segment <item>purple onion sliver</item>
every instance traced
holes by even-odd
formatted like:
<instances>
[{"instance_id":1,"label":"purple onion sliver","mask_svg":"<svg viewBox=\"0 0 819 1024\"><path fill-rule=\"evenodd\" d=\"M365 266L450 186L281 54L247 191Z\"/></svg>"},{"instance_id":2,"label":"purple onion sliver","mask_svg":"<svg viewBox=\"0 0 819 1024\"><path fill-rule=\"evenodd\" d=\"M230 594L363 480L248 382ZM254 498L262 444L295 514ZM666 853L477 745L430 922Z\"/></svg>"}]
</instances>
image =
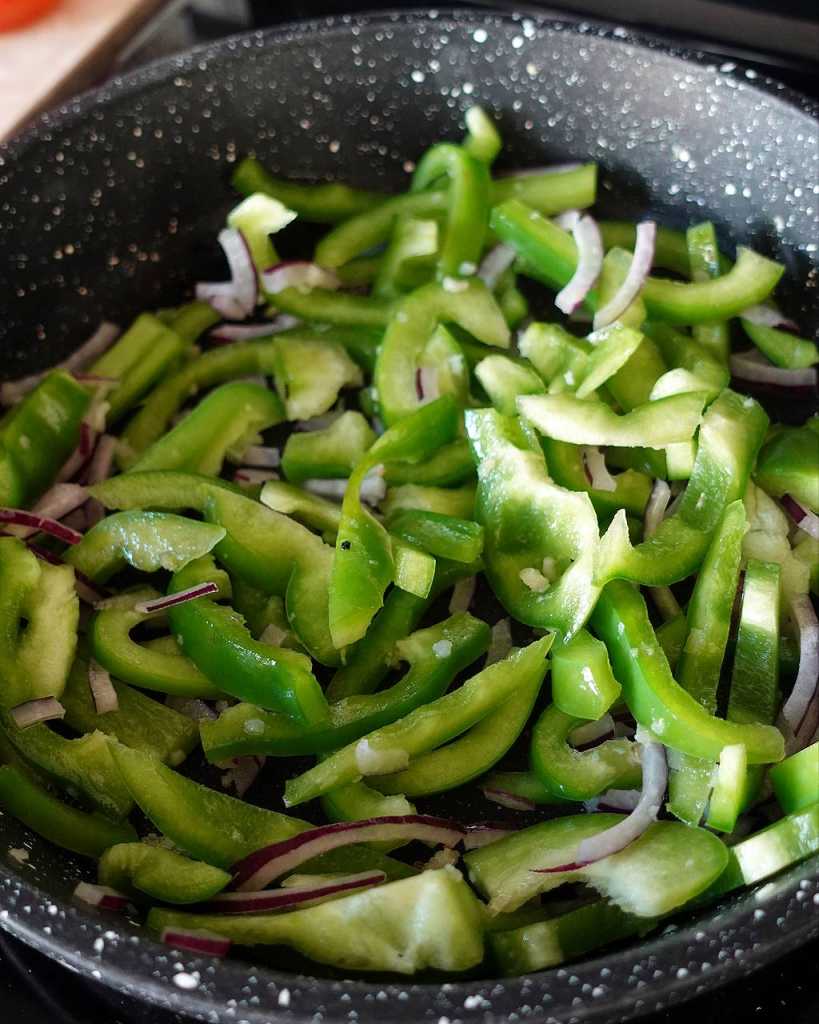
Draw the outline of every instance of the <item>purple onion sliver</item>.
<instances>
[{"instance_id":1,"label":"purple onion sliver","mask_svg":"<svg viewBox=\"0 0 819 1024\"><path fill-rule=\"evenodd\" d=\"M811 728L814 716L812 709L819 698L819 623L809 594L801 594L791 599L791 614L799 634L800 656L797 676L790 694L782 707L780 719L794 738L789 745L792 753L809 743L815 730L815 725Z\"/></svg>"},{"instance_id":2,"label":"purple onion sliver","mask_svg":"<svg viewBox=\"0 0 819 1024\"><path fill-rule=\"evenodd\" d=\"M139 602L134 606L134 610L141 614L153 614L181 604L219 592L219 586L211 580L179 592L145 602Z\"/></svg>"},{"instance_id":3,"label":"purple onion sliver","mask_svg":"<svg viewBox=\"0 0 819 1024\"><path fill-rule=\"evenodd\" d=\"M508 791L491 787L484 787L482 791L485 798L499 805L510 809L524 811L531 811L535 810L537 805L530 799Z\"/></svg>"},{"instance_id":4,"label":"purple onion sliver","mask_svg":"<svg viewBox=\"0 0 819 1024\"><path fill-rule=\"evenodd\" d=\"M230 914L256 913L283 909L301 904L325 899L342 893L354 891L380 884L386 880L386 874L378 869L327 881L312 886L282 888L274 890L265 889L251 892L230 892L218 894L203 905L203 909Z\"/></svg>"},{"instance_id":5,"label":"purple onion sliver","mask_svg":"<svg viewBox=\"0 0 819 1024\"><path fill-rule=\"evenodd\" d=\"M656 234L656 223L652 221L644 221L637 225L633 257L625 278L615 294L605 305L596 312L593 323L595 330L605 327L615 321L631 304L637 296L650 272L654 257Z\"/></svg>"},{"instance_id":6,"label":"purple onion sliver","mask_svg":"<svg viewBox=\"0 0 819 1024\"><path fill-rule=\"evenodd\" d=\"M14 707L10 710L10 714L17 728L23 730L38 723L64 718L66 711L62 704L53 697L44 697L25 702Z\"/></svg>"},{"instance_id":7,"label":"purple onion sliver","mask_svg":"<svg viewBox=\"0 0 819 1024\"><path fill-rule=\"evenodd\" d=\"M129 901L128 895L109 887L80 881L74 889L73 896L83 902L101 909L118 910L124 909Z\"/></svg>"},{"instance_id":8,"label":"purple onion sliver","mask_svg":"<svg viewBox=\"0 0 819 1024\"><path fill-rule=\"evenodd\" d=\"M819 539L819 518L811 511L807 509L789 494L784 494L780 500L787 513L797 526L803 531L816 539Z\"/></svg>"},{"instance_id":9,"label":"purple onion sliver","mask_svg":"<svg viewBox=\"0 0 819 1024\"><path fill-rule=\"evenodd\" d=\"M0 508L0 523L7 523L18 526L31 527L36 531L46 533L67 544L72 545L79 543L82 539L82 534L67 527L61 523L49 517L39 516L25 510L10 508Z\"/></svg>"},{"instance_id":10,"label":"purple onion sliver","mask_svg":"<svg viewBox=\"0 0 819 1024\"><path fill-rule=\"evenodd\" d=\"M570 314L581 304L597 280L602 269L604 252L602 238L596 222L590 215L580 217L575 210L569 212L575 214L573 221L569 222L567 229L571 231L577 248L578 258L575 271L571 279L555 298L555 304L563 313Z\"/></svg>"},{"instance_id":11,"label":"purple onion sliver","mask_svg":"<svg viewBox=\"0 0 819 1024\"><path fill-rule=\"evenodd\" d=\"M800 369L785 369L774 365L755 349L734 353L730 357L730 367L732 376L738 380L761 385L768 385L787 390L798 388L814 389L817 383L817 371L814 366Z\"/></svg>"},{"instance_id":12,"label":"purple onion sliver","mask_svg":"<svg viewBox=\"0 0 819 1024\"><path fill-rule=\"evenodd\" d=\"M214 957L225 957L229 951L231 946L231 939L203 930L187 930L171 927L167 927L161 932L160 941L177 949Z\"/></svg>"}]
</instances>

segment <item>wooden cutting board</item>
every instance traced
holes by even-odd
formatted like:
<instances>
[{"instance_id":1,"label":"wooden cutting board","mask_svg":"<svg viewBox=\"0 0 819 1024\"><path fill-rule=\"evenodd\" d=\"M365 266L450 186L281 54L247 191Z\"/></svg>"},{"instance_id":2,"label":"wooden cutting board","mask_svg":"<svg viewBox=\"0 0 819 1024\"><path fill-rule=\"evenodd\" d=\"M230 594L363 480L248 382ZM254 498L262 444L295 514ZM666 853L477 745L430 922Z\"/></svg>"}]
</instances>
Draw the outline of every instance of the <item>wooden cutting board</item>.
<instances>
[{"instance_id":1,"label":"wooden cutting board","mask_svg":"<svg viewBox=\"0 0 819 1024\"><path fill-rule=\"evenodd\" d=\"M33 24L0 35L0 140L10 137L37 113L90 86L103 77L122 47L135 33L168 0L62 0L54 10Z\"/></svg>"}]
</instances>

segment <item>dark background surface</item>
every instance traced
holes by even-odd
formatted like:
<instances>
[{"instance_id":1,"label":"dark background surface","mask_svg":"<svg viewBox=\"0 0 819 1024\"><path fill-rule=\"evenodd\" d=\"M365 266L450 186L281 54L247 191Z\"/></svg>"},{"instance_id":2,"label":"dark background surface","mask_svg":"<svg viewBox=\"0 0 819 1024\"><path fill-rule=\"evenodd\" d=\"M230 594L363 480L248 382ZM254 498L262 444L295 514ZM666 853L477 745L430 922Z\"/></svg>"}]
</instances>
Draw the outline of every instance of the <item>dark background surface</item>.
<instances>
[{"instance_id":1,"label":"dark background surface","mask_svg":"<svg viewBox=\"0 0 819 1024\"><path fill-rule=\"evenodd\" d=\"M0 932L0 1024L177 1024L181 1018L144 1007L94 986ZM819 942L815 942L749 977L677 1008L644 1019L653 1024L762 1024L807 1024L819 1020ZM123 55L118 67L130 68L196 42L214 38L240 30L303 17L389 7L421 7L429 4L393 0L379 3L330 0L201 0L200 6L176 4L168 16L157 20L151 30ZM669 25L664 26L663 37L682 44L709 49L718 60L739 59L819 99L819 56L784 54L774 41L770 50L749 43L743 30L743 15L752 10L819 21L816 3L803 0L744 0L736 4L711 3L715 17L702 19L696 36L674 20L674 5L660 1L656 7L669 11ZM564 4L508 3L498 0L490 6L544 11L569 16L584 9L583 2ZM610 20L621 21L628 4L610 0ZM729 39L721 29L726 10L735 17L735 30ZM636 26L658 35L656 23Z\"/></svg>"}]
</instances>

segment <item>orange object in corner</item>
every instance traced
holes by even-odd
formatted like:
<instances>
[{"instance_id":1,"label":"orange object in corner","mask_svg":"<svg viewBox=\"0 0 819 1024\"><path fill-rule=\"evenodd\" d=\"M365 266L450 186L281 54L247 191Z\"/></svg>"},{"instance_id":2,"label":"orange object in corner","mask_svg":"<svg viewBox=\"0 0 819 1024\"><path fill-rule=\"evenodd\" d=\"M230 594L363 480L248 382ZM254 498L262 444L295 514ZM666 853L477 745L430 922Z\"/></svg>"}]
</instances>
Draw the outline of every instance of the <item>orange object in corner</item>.
<instances>
[{"instance_id":1,"label":"orange object in corner","mask_svg":"<svg viewBox=\"0 0 819 1024\"><path fill-rule=\"evenodd\" d=\"M0 0L0 32L19 28L43 16L56 6L59 0Z\"/></svg>"}]
</instances>

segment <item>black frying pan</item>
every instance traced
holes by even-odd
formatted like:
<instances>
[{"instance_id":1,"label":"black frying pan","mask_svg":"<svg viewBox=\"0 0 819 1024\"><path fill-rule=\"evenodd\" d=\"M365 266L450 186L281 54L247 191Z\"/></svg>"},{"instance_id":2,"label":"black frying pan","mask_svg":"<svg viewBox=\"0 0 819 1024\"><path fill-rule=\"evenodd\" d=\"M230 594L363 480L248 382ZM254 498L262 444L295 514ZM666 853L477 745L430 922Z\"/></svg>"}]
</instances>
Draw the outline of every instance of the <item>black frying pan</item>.
<instances>
[{"instance_id":1,"label":"black frying pan","mask_svg":"<svg viewBox=\"0 0 819 1024\"><path fill-rule=\"evenodd\" d=\"M237 38L158 63L66 105L0 153L0 346L3 375L12 377L54 361L80 342L102 317L123 321L143 309L176 302L207 271L215 233L232 201L226 182L234 157L254 150L278 174L309 178L336 177L367 186L404 187L404 162L441 137L458 137L464 108L479 101L501 116L509 166L592 158L602 165L601 210L629 218L648 213L675 226L711 217L726 247L744 241L786 262L792 283L783 288L783 304L809 330L818 325L819 156L811 105L776 84L708 66L703 58L641 43L622 31L457 11L445 14L342 18ZM682 1000L771 961L819 932L819 857L637 944L571 966L521 979L412 984L295 975L236 961L190 960L181 965L198 985L192 991L172 981L181 968L134 924L71 904L70 891L89 867L39 841L12 819L0 817L0 927L114 989L215 1022L319 1021L501 1021L514 1012L531 1021L618 1021ZM5 854L25 841L32 851L26 867ZM289 1007L280 1009L279 993L288 989Z\"/></svg>"}]
</instances>

